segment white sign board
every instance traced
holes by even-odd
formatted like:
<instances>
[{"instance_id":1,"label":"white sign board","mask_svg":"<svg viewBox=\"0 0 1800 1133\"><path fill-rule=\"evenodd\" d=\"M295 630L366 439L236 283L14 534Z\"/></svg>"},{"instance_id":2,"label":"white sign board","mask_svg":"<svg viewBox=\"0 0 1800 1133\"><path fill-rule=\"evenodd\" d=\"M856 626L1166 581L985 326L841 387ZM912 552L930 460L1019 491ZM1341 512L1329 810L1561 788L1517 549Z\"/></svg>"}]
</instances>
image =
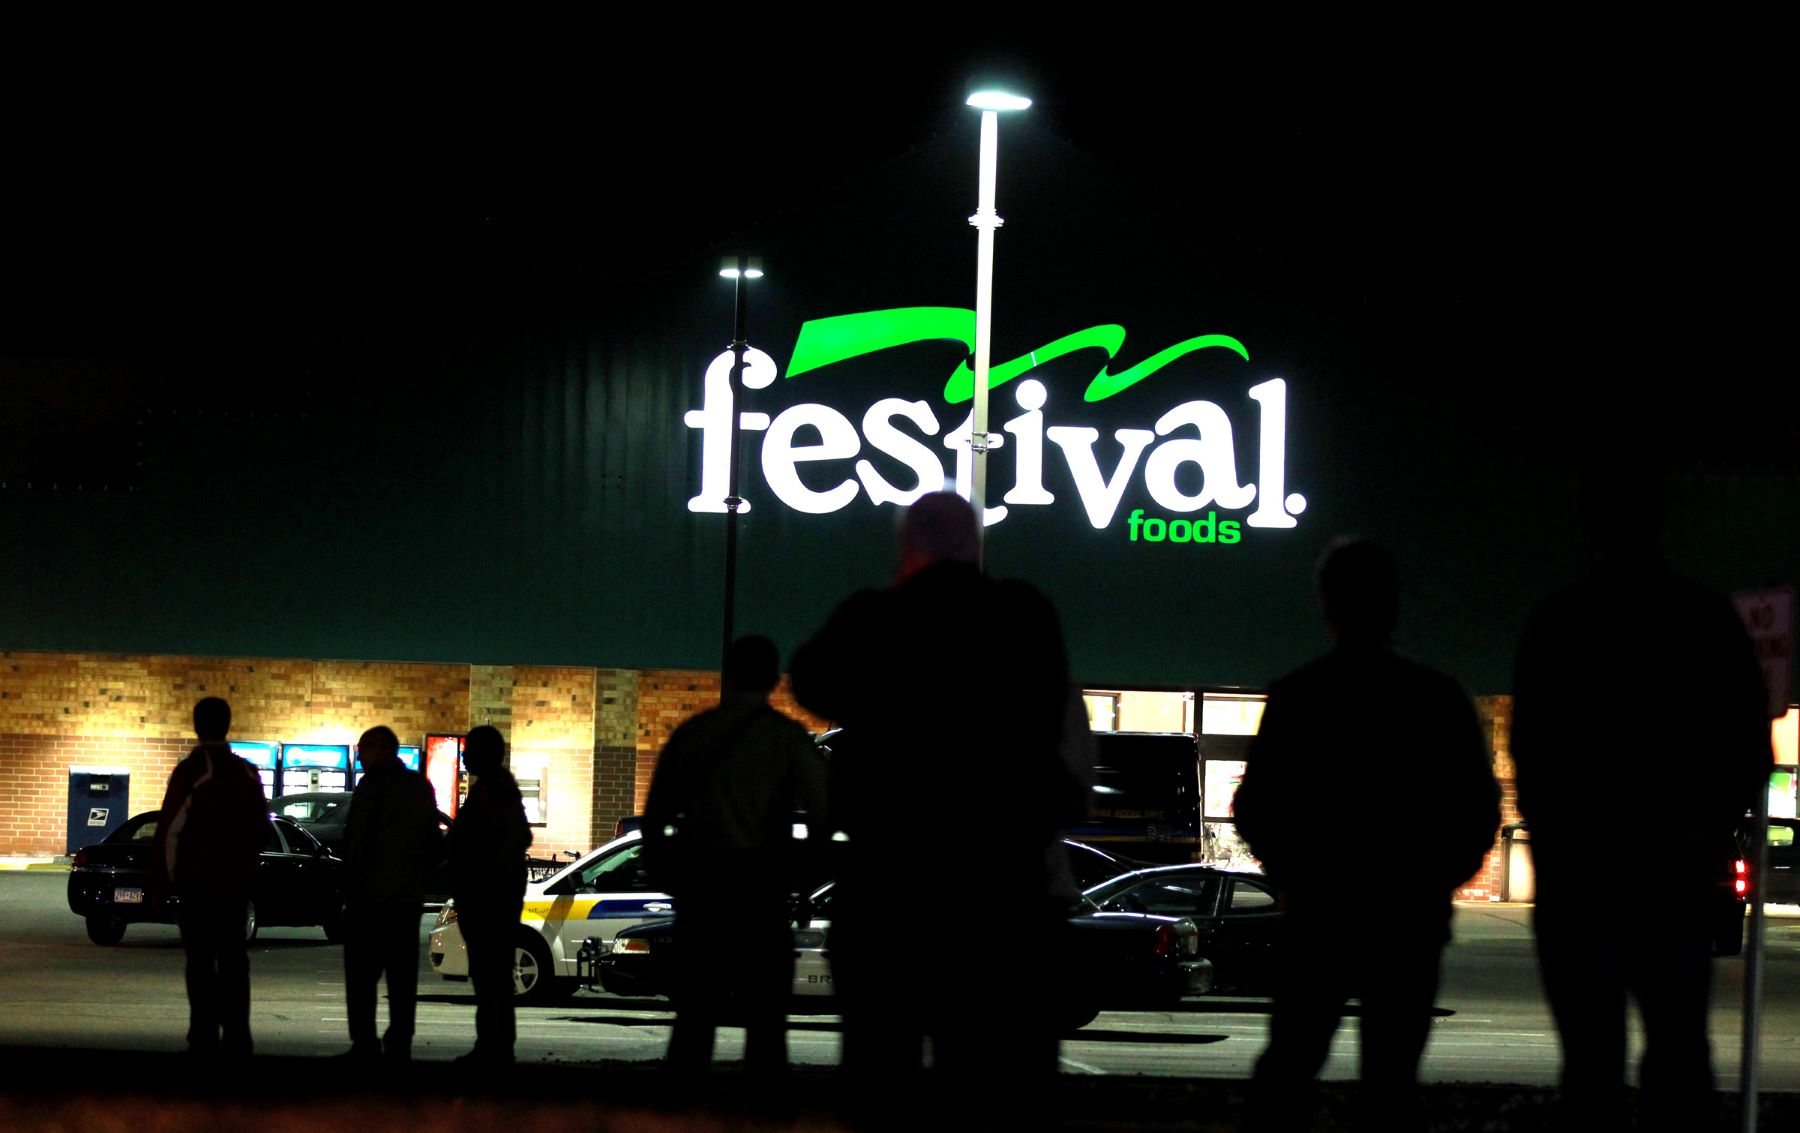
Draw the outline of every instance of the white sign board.
<instances>
[{"instance_id":1,"label":"white sign board","mask_svg":"<svg viewBox=\"0 0 1800 1133\"><path fill-rule=\"evenodd\" d=\"M1772 719L1786 715L1790 680L1794 619L1795 590L1791 587L1734 593L1732 599L1752 640L1769 695L1768 711Z\"/></svg>"}]
</instances>

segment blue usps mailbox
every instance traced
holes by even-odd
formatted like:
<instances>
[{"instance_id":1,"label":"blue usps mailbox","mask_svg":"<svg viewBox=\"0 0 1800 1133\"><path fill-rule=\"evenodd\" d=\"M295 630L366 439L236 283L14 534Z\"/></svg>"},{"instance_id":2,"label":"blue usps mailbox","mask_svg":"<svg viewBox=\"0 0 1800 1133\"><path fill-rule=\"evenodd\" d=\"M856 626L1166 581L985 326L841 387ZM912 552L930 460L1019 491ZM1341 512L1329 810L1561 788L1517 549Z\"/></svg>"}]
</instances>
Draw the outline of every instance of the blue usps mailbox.
<instances>
[{"instance_id":1,"label":"blue usps mailbox","mask_svg":"<svg viewBox=\"0 0 1800 1133\"><path fill-rule=\"evenodd\" d=\"M82 847L101 841L130 816L129 787L130 774L126 769L95 767L70 767L69 772L68 834L65 852L71 854Z\"/></svg>"}]
</instances>

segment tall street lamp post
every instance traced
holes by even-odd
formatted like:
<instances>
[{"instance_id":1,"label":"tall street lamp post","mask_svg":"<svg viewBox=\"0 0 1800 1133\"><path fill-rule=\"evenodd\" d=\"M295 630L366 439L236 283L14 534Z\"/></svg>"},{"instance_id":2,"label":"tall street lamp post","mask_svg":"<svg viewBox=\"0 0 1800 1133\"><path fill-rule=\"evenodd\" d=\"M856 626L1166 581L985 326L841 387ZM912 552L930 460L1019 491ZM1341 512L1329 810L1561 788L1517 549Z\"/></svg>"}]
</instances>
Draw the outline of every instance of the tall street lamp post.
<instances>
[{"instance_id":1,"label":"tall street lamp post","mask_svg":"<svg viewBox=\"0 0 1800 1133\"><path fill-rule=\"evenodd\" d=\"M1004 223L995 210L998 112L1022 110L1031 106L1031 99L991 89L970 95L966 104L981 111L978 210L968 221L978 229L978 249L973 403L971 429L972 468L970 500L978 518L979 545L985 559L986 483L988 439L988 384L991 342L992 280L995 230Z\"/></svg>"},{"instance_id":2,"label":"tall street lamp post","mask_svg":"<svg viewBox=\"0 0 1800 1133\"><path fill-rule=\"evenodd\" d=\"M738 515L743 501L739 494L740 396L744 388L743 377L747 347L746 327L748 281L764 276L760 257L732 257L721 266L720 276L734 281L734 326L731 347L733 362L729 375L728 472L727 496L725 502L727 515L721 653L721 699L724 695L725 661L734 638L738 535Z\"/></svg>"}]
</instances>

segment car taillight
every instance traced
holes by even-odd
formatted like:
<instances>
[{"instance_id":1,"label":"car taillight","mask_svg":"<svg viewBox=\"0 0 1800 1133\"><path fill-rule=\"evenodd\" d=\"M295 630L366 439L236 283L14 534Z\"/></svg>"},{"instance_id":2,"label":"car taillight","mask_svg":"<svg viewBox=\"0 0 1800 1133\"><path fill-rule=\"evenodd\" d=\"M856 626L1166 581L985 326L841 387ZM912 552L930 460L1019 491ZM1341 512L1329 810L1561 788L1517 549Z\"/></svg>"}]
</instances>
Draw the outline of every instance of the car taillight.
<instances>
[{"instance_id":1,"label":"car taillight","mask_svg":"<svg viewBox=\"0 0 1800 1133\"><path fill-rule=\"evenodd\" d=\"M648 954L651 950L651 942L645 938L626 938L613 941L613 952L625 954Z\"/></svg>"},{"instance_id":2,"label":"car taillight","mask_svg":"<svg viewBox=\"0 0 1800 1133\"><path fill-rule=\"evenodd\" d=\"M1746 895L1748 890L1747 871L1747 862L1741 858L1734 861L1734 871L1735 875L1734 886L1735 893L1740 896Z\"/></svg>"},{"instance_id":3,"label":"car taillight","mask_svg":"<svg viewBox=\"0 0 1800 1133\"><path fill-rule=\"evenodd\" d=\"M72 860L72 868L86 868L89 864L89 857L88 852L85 848L77 851Z\"/></svg>"},{"instance_id":4,"label":"car taillight","mask_svg":"<svg viewBox=\"0 0 1800 1133\"><path fill-rule=\"evenodd\" d=\"M1173 927L1167 924L1158 926L1154 935L1153 954L1159 956L1167 956L1173 953L1175 946L1175 933Z\"/></svg>"}]
</instances>

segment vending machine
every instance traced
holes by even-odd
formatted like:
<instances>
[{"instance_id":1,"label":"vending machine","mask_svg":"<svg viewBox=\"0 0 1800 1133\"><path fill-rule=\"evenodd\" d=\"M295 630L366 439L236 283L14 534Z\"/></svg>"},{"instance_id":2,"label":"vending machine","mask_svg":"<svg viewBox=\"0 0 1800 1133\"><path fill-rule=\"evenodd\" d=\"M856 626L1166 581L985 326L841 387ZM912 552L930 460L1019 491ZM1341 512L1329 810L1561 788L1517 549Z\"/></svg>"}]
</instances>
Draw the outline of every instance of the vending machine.
<instances>
[{"instance_id":1,"label":"vending machine","mask_svg":"<svg viewBox=\"0 0 1800 1133\"><path fill-rule=\"evenodd\" d=\"M262 785L265 799L270 800L276 796L276 779L279 762L280 744L266 741L242 741L232 740L229 744L231 750L256 768Z\"/></svg>"},{"instance_id":2,"label":"vending machine","mask_svg":"<svg viewBox=\"0 0 1800 1133\"><path fill-rule=\"evenodd\" d=\"M409 770L420 771L422 749L416 745L399 745L397 750L400 761ZM360 756L360 744L352 747L352 785L360 784L364 774Z\"/></svg>"},{"instance_id":3,"label":"vending machine","mask_svg":"<svg viewBox=\"0 0 1800 1133\"><path fill-rule=\"evenodd\" d=\"M284 743L281 747L281 795L311 792L349 791L351 787L350 772L350 744Z\"/></svg>"},{"instance_id":4,"label":"vending machine","mask_svg":"<svg viewBox=\"0 0 1800 1133\"><path fill-rule=\"evenodd\" d=\"M438 810L453 817L467 789L467 775L463 764L464 736L451 734L427 734L423 755L424 773L433 790Z\"/></svg>"}]
</instances>

